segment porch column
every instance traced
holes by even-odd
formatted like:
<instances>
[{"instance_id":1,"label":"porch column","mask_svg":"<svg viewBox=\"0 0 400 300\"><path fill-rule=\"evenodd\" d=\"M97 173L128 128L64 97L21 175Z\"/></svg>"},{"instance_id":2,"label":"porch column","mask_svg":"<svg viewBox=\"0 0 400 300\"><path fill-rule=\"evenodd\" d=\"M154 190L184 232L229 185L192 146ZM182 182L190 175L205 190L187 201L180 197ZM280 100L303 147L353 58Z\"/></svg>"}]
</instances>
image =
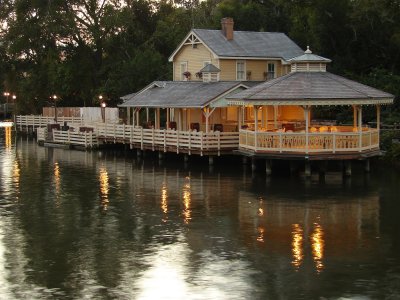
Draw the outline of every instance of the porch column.
<instances>
[{"instance_id":1,"label":"porch column","mask_svg":"<svg viewBox=\"0 0 400 300\"><path fill-rule=\"evenodd\" d=\"M268 129L268 106L265 106L265 125L267 131Z\"/></svg>"},{"instance_id":2,"label":"porch column","mask_svg":"<svg viewBox=\"0 0 400 300\"><path fill-rule=\"evenodd\" d=\"M353 126L354 128L357 127L357 106L355 105L353 105Z\"/></svg>"},{"instance_id":3,"label":"porch column","mask_svg":"<svg viewBox=\"0 0 400 300\"><path fill-rule=\"evenodd\" d=\"M243 106L241 107L242 121L243 126L245 123L245 114L246 110L245 106Z\"/></svg>"},{"instance_id":4,"label":"porch column","mask_svg":"<svg viewBox=\"0 0 400 300\"><path fill-rule=\"evenodd\" d=\"M261 127L264 128L265 126L265 120L264 116L265 118L264 110L265 106L262 106L261 109Z\"/></svg>"},{"instance_id":5,"label":"porch column","mask_svg":"<svg viewBox=\"0 0 400 300\"><path fill-rule=\"evenodd\" d=\"M238 127L238 131L240 130L242 126L241 111L241 107L237 107L237 117Z\"/></svg>"},{"instance_id":6,"label":"porch column","mask_svg":"<svg viewBox=\"0 0 400 300\"><path fill-rule=\"evenodd\" d=\"M277 116L278 106L276 105L274 105L274 129L277 129Z\"/></svg>"},{"instance_id":7,"label":"porch column","mask_svg":"<svg viewBox=\"0 0 400 300\"><path fill-rule=\"evenodd\" d=\"M170 122L170 109L168 108L166 108L166 128L167 130Z\"/></svg>"},{"instance_id":8,"label":"porch column","mask_svg":"<svg viewBox=\"0 0 400 300\"><path fill-rule=\"evenodd\" d=\"M359 141L359 149L361 152L362 144L362 108L361 104L358 108L358 125Z\"/></svg>"},{"instance_id":9,"label":"porch column","mask_svg":"<svg viewBox=\"0 0 400 300\"><path fill-rule=\"evenodd\" d=\"M132 125L135 126L136 124L135 125L136 117L136 108L133 108L132 117Z\"/></svg>"},{"instance_id":10,"label":"porch column","mask_svg":"<svg viewBox=\"0 0 400 300\"><path fill-rule=\"evenodd\" d=\"M178 109L178 124L177 128L178 130L182 130L182 109Z\"/></svg>"},{"instance_id":11,"label":"porch column","mask_svg":"<svg viewBox=\"0 0 400 300\"><path fill-rule=\"evenodd\" d=\"M155 127L156 129L160 129L160 108L156 108L156 118Z\"/></svg>"},{"instance_id":12,"label":"porch column","mask_svg":"<svg viewBox=\"0 0 400 300\"><path fill-rule=\"evenodd\" d=\"M149 108L146 108L146 122L149 122Z\"/></svg>"},{"instance_id":13,"label":"porch column","mask_svg":"<svg viewBox=\"0 0 400 300\"><path fill-rule=\"evenodd\" d=\"M207 107L205 112L206 124L206 128L205 132L208 133L209 127L209 123L208 125L209 121L209 107Z\"/></svg>"},{"instance_id":14,"label":"porch column","mask_svg":"<svg viewBox=\"0 0 400 300\"><path fill-rule=\"evenodd\" d=\"M378 138L378 145L380 142L380 112L381 108L380 105L377 105L377 111L376 109L377 114L376 119L377 121L376 126Z\"/></svg>"},{"instance_id":15,"label":"porch column","mask_svg":"<svg viewBox=\"0 0 400 300\"><path fill-rule=\"evenodd\" d=\"M309 147L309 106L304 106L303 109L304 109L305 123L306 142L305 146L306 148L306 153L308 153Z\"/></svg>"},{"instance_id":16,"label":"porch column","mask_svg":"<svg viewBox=\"0 0 400 300\"><path fill-rule=\"evenodd\" d=\"M186 121L187 125L186 123L187 130L190 130L191 118L191 110L189 107L186 111Z\"/></svg>"},{"instance_id":17,"label":"porch column","mask_svg":"<svg viewBox=\"0 0 400 300\"><path fill-rule=\"evenodd\" d=\"M131 124L131 107L127 107L127 117L126 124L129 125Z\"/></svg>"},{"instance_id":18,"label":"porch column","mask_svg":"<svg viewBox=\"0 0 400 300\"><path fill-rule=\"evenodd\" d=\"M258 109L259 107L255 105L253 106L254 116L254 142L255 148L257 151L257 140L258 124Z\"/></svg>"}]
</instances>

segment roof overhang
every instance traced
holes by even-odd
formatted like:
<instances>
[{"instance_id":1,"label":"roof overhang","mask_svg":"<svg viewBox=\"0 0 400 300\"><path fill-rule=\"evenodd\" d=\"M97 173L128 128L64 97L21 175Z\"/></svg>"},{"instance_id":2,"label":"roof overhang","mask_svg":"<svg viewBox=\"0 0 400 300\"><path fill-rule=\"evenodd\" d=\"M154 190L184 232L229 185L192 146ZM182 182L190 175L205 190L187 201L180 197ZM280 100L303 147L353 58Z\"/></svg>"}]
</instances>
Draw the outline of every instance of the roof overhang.
<instances>
[{"instance_id":1,"label":"roof overhang","mask_svg":"<svg viewBox=\"0 0 400 300\"><path fill-rule=\"evenodd\" d=\"M393 104L393 98L379 98L377 99L303 99L291 100L287 99L283 100L278 99L264 100L247 100L227 99L229 106L252 106L257 105L264 106L273 105L284 106L299 105L297 106L310 105L320 106L329 105L374 105Z\"/></svg>"}]
</instances>

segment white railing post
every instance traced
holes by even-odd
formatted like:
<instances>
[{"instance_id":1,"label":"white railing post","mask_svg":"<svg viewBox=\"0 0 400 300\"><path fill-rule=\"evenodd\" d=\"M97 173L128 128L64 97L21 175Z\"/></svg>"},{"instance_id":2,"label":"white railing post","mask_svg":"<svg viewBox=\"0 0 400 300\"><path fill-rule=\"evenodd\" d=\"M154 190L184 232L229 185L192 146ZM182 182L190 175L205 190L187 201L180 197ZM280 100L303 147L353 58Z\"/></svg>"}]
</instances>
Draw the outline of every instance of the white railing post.
<instances>
[{"instance_id":1,"label":"white railing post","mask_svg":"<svg viewBox=\"0 0 400 300\"><path fill-rule=\"evenodd\" d=\"M221 134L218 130L217 134L218 142L217 143L218 151L218 155L220 155L219 151L220 153L220 150Z\"/></svg>"},{"instance_id":2,"label":"white railing post","mask_svg":"<svg viewBox=\"0 0 400 300\"><path fill-rule=\"evenodd\" d=\"M282 132L279 132L279 145L280 143L279 148L279 152L282 153Z\"/></svg>"},{"instance_id":3,"label":"white railing post","mask_svg":"<svg viewBox=\"0 0 400 300\"><path fill-rule=\"evenodd\" d=\"M203 154L203 131L201 131L200 134L201 141L200 145L201 155Z\"/></svg>"},{"instance_id":4,"label":"white railing post","mask_svg":"<svg viewBox=\"0 0 400 300\"><path fill-rule=\"evenodd\" d=\"M141 150L143 150L143 126L141 129Z\"/></svg>"},{"instance_id":5,"label":"white railing post","mask_svg":"<svg viewBox=\"0 0 400 300\"><path fill-rule=\"evenodd\" d=\"M177 154L179 154L179 135L180 135L178 130L176 131L177 133L176 137L177 136L176 148L177 146L176 152L177 150Z\"/></svg>"},{"instance_id":6,"label":"white railing post","mask_svg":"<svg viewBox=\"0 0 400 300\"><path fill-rule=\"evenodd\" d=\"M192 134L189 130L189 146L188 144L189 156L191 153L191 136Z\"/></svg>"}]
</instances>

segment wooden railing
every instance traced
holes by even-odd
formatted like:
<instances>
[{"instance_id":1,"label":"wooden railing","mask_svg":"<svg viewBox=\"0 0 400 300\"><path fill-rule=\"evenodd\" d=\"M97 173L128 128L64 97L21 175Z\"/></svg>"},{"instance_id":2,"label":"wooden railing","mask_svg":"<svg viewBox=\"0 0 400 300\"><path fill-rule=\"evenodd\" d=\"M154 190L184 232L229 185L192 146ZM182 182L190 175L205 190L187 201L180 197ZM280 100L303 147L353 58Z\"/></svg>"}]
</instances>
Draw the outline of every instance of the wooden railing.
<instances>
[{"instance_id":1,"label":"wooden railing","mask_svg":"<svg viewBox=\"0 0 400 300\"><path fill-rule=\"evenodd\" d=\"M205 151L214 151L233 150L238 149L239 136L239 132L210 132L180 131L160 129L152 129L134 128L133 126L112 124L96 124L94 129L99 139L103 139L116 142L123 142L138 146L142 149L150 147L153 149L161 150L165 152L173 150L178 153L184 149L191 153L191 151L197 151L202 154Z\"/></svg>"},{"instance_id":2,"label":"wooden railing","mask_svg":"<svg viewBox=\"0 0 400 300\"><path fill-rule=\"evenodd\" d=\"M257 152L297 152L302 153L325 152L335 153L336 152L346 152L363 151L376 148L379 148L379 133L377 129L368 129L361 132L343 132L306 133L269 132L257 132L246 130L241 130L239 136L239 148L251 150Z\"/></svg>"},{"instance_id":3,"label":"wooden railing","mask_svg":"<svg viewBox=\"0 0 400 300\"><path fill-rule=\"evenodd\" d=\"M48 125L46 124L54 123L54 117L46 117L39 115L19 115L17 116L16 117L16 124L19 128L31 126L33 127L33 129L40 127L44 127ZM58 117L57 119L57 123L61 125L63 125L65 121L69 124L73 123L74 124L83 124L83 118L79 117Z\"/></svg>"},{"instance_id":4,"label":"wooden railing","mask_svg":"<svg viewBox=\"0 0 400 300\"><path fill-rule=\"evenodd\" d=\"M79 132L65 131L53 130L52 134L53 136L53 140L55 143L73 145L77 145L82 146L86 148L91 148L98 145L96 133L90 132Z\"/></svg>"}]
</instances>

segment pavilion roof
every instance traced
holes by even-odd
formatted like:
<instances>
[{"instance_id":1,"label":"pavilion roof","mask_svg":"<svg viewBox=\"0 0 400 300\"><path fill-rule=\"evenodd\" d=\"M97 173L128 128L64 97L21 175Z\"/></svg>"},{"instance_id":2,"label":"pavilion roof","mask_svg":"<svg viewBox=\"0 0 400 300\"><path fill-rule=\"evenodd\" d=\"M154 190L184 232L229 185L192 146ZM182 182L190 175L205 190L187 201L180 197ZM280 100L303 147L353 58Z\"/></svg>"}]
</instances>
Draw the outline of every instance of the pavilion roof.
<instances>
[{"instance_id":1,"label":"pavilion roof","mask_svg":"<svg viewBox=\"0 0 400 300\"><path fill-rule=\"evenodd\" d=\"M244 105L248 104L257 105L332 105L355 104L379 104L392 103L394 96L390 94L346 78L327 72L293 72L288 74L266 82L240 92L234 95L227 97L229 103L235 105Z\"/></svg>"},{"instance_id":2,"label":"pavilion roof","mask_svg":"<svg viewBox=\"0 0 400 300\"><path fill-rule=\"evenodd\" d=\"M247 82L243 84L242 82L234 81L204 82L200 81L155 81L139 92L128 98L129 94L120 98L126 100L119 107L159 107L164 108L168 107L175 108L201 108L207 106L213 101L221 98L240 87L244 87L245 88L249 86Z\"/></svg>"}]
</instances>

